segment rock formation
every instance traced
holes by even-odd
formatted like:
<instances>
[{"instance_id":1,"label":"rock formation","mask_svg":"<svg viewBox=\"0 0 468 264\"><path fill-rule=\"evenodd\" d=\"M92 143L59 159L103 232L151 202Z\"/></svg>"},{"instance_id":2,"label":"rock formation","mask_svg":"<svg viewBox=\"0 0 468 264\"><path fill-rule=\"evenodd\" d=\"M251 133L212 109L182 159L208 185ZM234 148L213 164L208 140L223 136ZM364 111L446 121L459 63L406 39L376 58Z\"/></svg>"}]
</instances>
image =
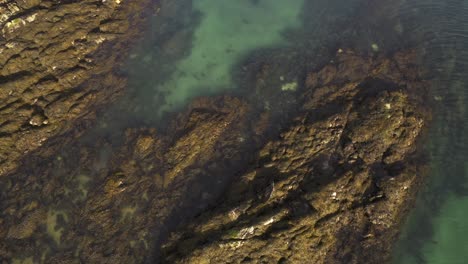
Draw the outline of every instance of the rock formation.
<instances>
[{"instance_id":1,"label":"rock formation","mask_svg":"<svg viewBox=\"0 0 468 264\"><path fill-rule=\"evenodd\" d=\"M387 259L403 215L408 208L424 172L424 164L415 152L416 145L429 118L428 111L422 106L427 83L421 82L414 67L412 54L397 54L394 58L372 60L347 53L338 55L336 62L326 66L317 73L310 73L305 83L303 106L277 139L271 140L256 153L255 161L236 177L235 183L230 187L219 203L200 215L183 230L176 233L165 247L163 262L172 263L378 263Z\"/></svg>"}]
</instances>

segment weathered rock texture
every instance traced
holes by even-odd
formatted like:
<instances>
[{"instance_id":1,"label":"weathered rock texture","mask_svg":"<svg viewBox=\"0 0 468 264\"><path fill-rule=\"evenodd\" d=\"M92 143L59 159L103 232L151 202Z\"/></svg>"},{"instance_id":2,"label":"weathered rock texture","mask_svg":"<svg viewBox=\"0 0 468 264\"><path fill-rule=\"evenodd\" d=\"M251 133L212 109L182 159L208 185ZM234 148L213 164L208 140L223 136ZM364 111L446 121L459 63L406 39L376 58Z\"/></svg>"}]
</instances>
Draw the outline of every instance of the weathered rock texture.
<instances>
[{"instance_id":1,"label":"weathered rock texture","mask_svg":"<svg viewBox=\"0 0 468 264\"><path fill-rule=\"evenodd\" d=\"M421 81L413 64L414 58L412 54L396 54L393 58L383 59L360 58L352 54L338 54L336 62L326 66L317 73L310 73L307 77L303 94L303 105L292 121L282 132L279 138L268 142L256 155L255 162L237 176L235 181L218 205L200 215L183 230L176 233L165 247L162 262L167 263L380 263L387 259L403 215L413 197L425 168L415 153L415 146L429 118L427 110L422 107L427 85Z\"/></svg>"},{"instance_id":2,"label":"weathered rock texture","mask_svg":"<svg viewBox=\"0 0 468 264\"><path fill-rule=\"evenodd\" d=\"M364 58L349 52L340 52L333 62L298 82L297 91L282 91L279 73L292 68L281 60L267 59L246 66L252 90L248 99L230 96L200 98L194 101L186 111L173 117L166 130L147 128L127 129L123 145L113 146L103 138L94 139L91 143L72 142L64 146L60 156L49 159L32 155L15 175L1 180L0 241L0 256L7 261L25 259L48 263L316 263L376 263L386 258L403 214L414 194L421 177L423 164L414 153L429 116L423 104L427 84L419 79L413 53L400 53L390 58Z\"/></svg>"},{"instance_id":3,"label":"weathered rock texture","mask_svg":"<svg viewBox=\"0 0 468 264\"><path fill-rule=\"evenodd\" d=\"M125 85L125 81L116 71L126 55L131 39L135 37L148 0L126 1L114 0L92 1L2 0L0 4L0 177L17 168L21 156L35 150L50 138L64 133L76 125L76 121L93 114L96 106L112 101Z\"/></svg>"}]
</instances>

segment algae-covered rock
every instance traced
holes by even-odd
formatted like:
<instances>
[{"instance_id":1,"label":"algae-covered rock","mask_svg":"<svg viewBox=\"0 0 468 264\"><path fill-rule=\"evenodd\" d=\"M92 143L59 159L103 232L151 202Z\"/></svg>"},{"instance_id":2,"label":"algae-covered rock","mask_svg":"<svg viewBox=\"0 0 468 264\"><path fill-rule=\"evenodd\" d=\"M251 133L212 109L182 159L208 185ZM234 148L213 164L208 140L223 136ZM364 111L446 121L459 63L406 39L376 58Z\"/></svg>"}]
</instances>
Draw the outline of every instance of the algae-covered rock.
<instances>
[{"instance_id":1,"label":"algae-covered rock","mask_svg":"<svg viewBox=\"0 0 468 264\"><path fill-rule=\"evenodd\" d=\"M388 65L411 67L413 54L398 55L403 60L383 59L370 60L361 58L347 52L338 54L338 63L325 66L320 72L309 74L306 84L304 107L291 124L283 130L279 139L271 141L257 154L258 163L240 175L218 205L202 214L182 231L178 231L166 245L163 257L165 263L378 263L387 259L399 225L423 173L424 163L416 163L415 146L430 116L422 104L426 87L417 74L403 80L403 73L389 69ZM356 71L356 65L365 71Z\"/></svg>"}]
</instances>

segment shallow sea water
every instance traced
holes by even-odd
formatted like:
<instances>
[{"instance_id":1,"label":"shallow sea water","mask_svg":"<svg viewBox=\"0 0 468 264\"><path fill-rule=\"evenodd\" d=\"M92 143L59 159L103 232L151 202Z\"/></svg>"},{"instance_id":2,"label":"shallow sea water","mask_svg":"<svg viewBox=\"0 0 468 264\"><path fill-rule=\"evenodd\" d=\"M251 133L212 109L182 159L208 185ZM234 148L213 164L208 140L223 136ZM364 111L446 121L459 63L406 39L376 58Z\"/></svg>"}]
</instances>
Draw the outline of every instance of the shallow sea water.
<instances>
[{"instance_id":1,"label":"shallow sea water","mask_svg":"<svg viewBox=\"0 0 468 264\"><path fill-rule=\"evenodd\" d=\"M421 61L428 73L428 78L433 79L432 91L435 103L434 110L434 122L431 128L427 149L431 160L431 172L425 188L420 194L417 203L408 220L395 251L393 264L417 264L421 263L436 264L458 264L467 263L468 255L468 172L467 167L468 141L466 124L468 120L467 104L468 100L468 1L451 0L431 1L408 0L402 2L395 13L406 30L406 34L421 55Z\"/></svg>"},{"instance_id":2,"label":"shallow sea water","mask_svg":"<svg viewBox=\"0 0 468 264\"><path fill-rule=\"evenodd\" d=\"M281 36L282 31L288 28L299 26L299 13L303 0L291 0L286 2L278 1L234 1L200 0L194 2L194 8L202 14L200 25L195 30L190 55L177 63L175 71L168 80L154 89L166 91L165 103L160 111L172 110L185 104L196 95L219 92L225 89L235 89L230 73L231 69L242 56L253 50L275 45L287 44L285 39Z\"/></svg>"},{"instance_id":3,"label":"shallow sea water","mask_svg":"<svg viewBox=\"0 0 468 264\"><path fill-rule=\"evenodd\" d=\"M130 88L121 100L105 113L101 121L101 132L107 134L115 134L115 131L121 131L126 127L137 124L157 125L166 124L161 120L171 113L183 110L195 97L228 93L236 93L239 87L234 75L241 71L239 64L254 52L272 48L277 49L294 45L294 41L286 33L303 27L302 14L305 5L304 0L278 1L253 0L231 1L200 0L182 0L177 2L162 1L160 10L150 21L150 28L141 42L132 52L125 70L129 76Z\"/></svg>"}]
</instances>

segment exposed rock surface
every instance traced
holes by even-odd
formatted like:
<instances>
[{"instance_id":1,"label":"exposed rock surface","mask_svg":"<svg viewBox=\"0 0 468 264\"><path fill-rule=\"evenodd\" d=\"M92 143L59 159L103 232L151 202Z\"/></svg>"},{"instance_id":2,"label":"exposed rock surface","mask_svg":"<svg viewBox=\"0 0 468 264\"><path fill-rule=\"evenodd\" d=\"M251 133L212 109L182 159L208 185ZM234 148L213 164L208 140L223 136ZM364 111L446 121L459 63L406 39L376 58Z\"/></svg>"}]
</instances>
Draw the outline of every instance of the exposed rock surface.
<instances>
[{"instance_id":1,"label":"exposed rock surface","mask_svg":"<svg viewBox=\"0 0 468 264\"><path fill-rule=\"evenodd\" d=\"M124 59L132 38L136 36L146 6L148 1L93 0L77 1L16 0L1 0L0 5L0 177L16 168L21 156L35 150L50 138L64 133L76 125L75 121L92 114L96 106L112 101L125 86L125 80L115 71Z\"/></svg>"},{"instance_id":2,"label":"exposed rock surface","mask_svg":"<svg viewBox=\"0 0 468 264\"><path fill-rule=\"evenodd\" d=\"M305 83L303 106L289 125L282 132L279 138L268 142L256 155L255 162L237 176L220 203L200 215L182 231L177 232L166 246L162 259L164 263L380 263L387 260L401 220L412 199L424 172L424 165L414 153L416 144L429 118L428 110L423 107L427 84L421 81L413 64L414 58L412 54L398 54L390 59L376 59L362 58L347 53L338 55L336 62L326 66L317 73L309 74Z\"/></svg>"},{"instance_id":3,"label":"exposed rock surface","mask_svg":"<svg viewBox=\"0 0 468 264\"><path fill-rule=\"evenodd\" d=\"M195 263L377 263L386 257L403 214L414 194L421 177L423 164L415 153L416 145L429 118L429 113L423 106L427 84L419 79L413 53L400 53L390 58L365 58L346 51L338 53L334 61L300 81L295 91L281 91L282 83L278 72L289 65L260 63L247 69L253 77L251 99L226 96L196 99L185 112L175 115L165 132L150 128L128 129L122 146L113 146L101 138L88 144L73 142L64 146L60 156L50 159L32 155L14 177L5 177L1 180L0 237L0 256L6 260L26 258L45 263L140 263L144 262ZM177 230L168 241L169 234Z\"/></svg>"}]
</instances>

